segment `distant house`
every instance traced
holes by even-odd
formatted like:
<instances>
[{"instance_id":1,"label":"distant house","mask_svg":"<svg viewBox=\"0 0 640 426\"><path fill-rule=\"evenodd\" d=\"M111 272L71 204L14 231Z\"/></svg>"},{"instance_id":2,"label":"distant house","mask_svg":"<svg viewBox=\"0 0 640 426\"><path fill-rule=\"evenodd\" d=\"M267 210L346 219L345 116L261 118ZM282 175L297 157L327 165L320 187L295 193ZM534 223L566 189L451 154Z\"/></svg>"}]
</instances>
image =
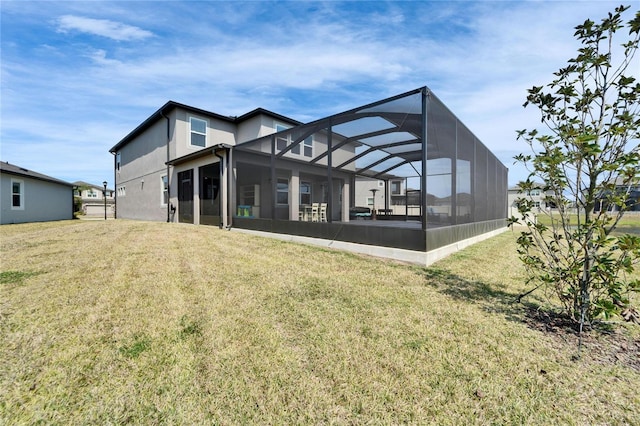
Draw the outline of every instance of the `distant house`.
<instances>
[{"instance_id":1,"label":"distant house","mask_svg":"<svg viewBox=\"0 0 640 426\"><path fill-rule=\"evenodd\" d=\"M419 215L420 203L419 195L420 191L415 191L407 188L406 179L401 177L385 176L385 179L378 179L361 176L356 176L354 192L355 192L355 206L360 207L368 207L371 211L375 210L377 215L381 216L392 215Z\"/></svg>"},{"instance_id":2,"label":"distant house","mask_svg":"<svg viewBox=\"0 0 640 426\"><path fill-rule=\"evenodd\" d=\"M618 194L622 194L626 192L628 196L624 207L624 211L631 212L640 212L640 176L637 176L634 182L625 185L621 178L616 179L614 191ZM601 210L612 212L616 212L622 210L622 206L610 203L607 200L607 191L602 191L598 197L598 201L594 209L597 212Z\"/></svg>"},{"instance_id":3,"label":"distant house","mask_svg":"<svg viewBox=\"0 0 640 426\"><path fill-rule=\"evenodd\" d=\"M62 220L73 219L73 184L47 176L9 163L0 161L0 224L6 224Z\"/></svg>"},{"instance_id":4,"label":"distant house","mask_svg":"<svg viewBox=\"0 0 640 426\"><path fill-rule=\"evenodd\" d=\"M534 212L537 210L540 211L556 207L554 203L546 198L553 196L553 191L544 191L544 185L541 183L535 183L530 191L523 191L518 185L508 188L508 196L509 216L513 216L518 217L519 214L517 205L519 200L524 199L533 202Z\"/></svg>"},{"instance_id":5,"label":"distant house","mask_svg":"<svg viewBox=\"0 0 640 426\"><path fill-rule=\"evenodd\" d=\"M115 211L115 201L114 190L107 188L105 195L103 186L96 185L81 181L77 181L73 183L74 187L74 196L79 202L79 211L86 216L103 216L105 208L105 196L106 200L107 213L109 217L114 217Z\"/></svg>"}]
</instances>

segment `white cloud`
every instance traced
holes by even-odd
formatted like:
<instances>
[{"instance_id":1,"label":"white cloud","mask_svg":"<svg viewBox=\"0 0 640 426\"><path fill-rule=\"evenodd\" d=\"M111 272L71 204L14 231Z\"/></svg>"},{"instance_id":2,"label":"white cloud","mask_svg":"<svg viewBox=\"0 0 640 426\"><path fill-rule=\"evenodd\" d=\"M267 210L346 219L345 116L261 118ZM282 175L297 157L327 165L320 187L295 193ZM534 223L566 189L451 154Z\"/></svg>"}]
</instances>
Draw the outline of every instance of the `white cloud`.
<instances>
[{"instance_id":1,"label":"white cloud","mask_svg":"<svg viewBox=\"0 0 640 426\"><path fill-rule=\"evenodd\" d=\"M145 39L153 36L153 33L140 28L109 20L88 18L71 15L64 15L57 19L58 28L58 32L65 33L76 30L75 31L106 37L118 41L128 41Z\"/></svg>"}]
</instances>

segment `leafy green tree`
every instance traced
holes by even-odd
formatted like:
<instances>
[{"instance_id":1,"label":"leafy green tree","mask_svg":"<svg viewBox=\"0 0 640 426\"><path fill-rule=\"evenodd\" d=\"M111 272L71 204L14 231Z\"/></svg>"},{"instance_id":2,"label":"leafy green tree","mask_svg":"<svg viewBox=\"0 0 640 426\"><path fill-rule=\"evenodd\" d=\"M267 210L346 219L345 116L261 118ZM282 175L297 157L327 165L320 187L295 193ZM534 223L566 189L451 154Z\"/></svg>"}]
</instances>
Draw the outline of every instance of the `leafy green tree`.
<instances>
[{"instance_id":1,"label":"leafy green tree","mask_svg":"<svg viewBox=\"0 0 640 426\"><path fill-rule=\"evenodd\" d=\"M640 236L614 232L625 211L635 208L630 194L635 185L640 185L640 84L636 80L640 73L640 65L635 57L639 45L640 13L625 23L622 16L630 7L620 6L598 23L588 20L576 27L575 37L582 43L576 57L569 60L567 66L556 72L551 84L530 88L524 107L534 106L539 109L545 131L531 130L518 131L518 140L524 140L531 148L530 154L519 154L515 159L526 166L530 174L520 185L522 195L518 207L521 218L511 217L509 223L527 225L518 238L518 252L536 289L541 287L551 291L560 301L568 316L578 323L580 332L595 319L621 315L628 320L640 320L630 295L640 290L640 281L631 275L640 257ZM539 212L529 194L541 184L545 202L555 208ZM617 39L622 32L625 39L619 46Z\"/></svg>"}]
</instances>

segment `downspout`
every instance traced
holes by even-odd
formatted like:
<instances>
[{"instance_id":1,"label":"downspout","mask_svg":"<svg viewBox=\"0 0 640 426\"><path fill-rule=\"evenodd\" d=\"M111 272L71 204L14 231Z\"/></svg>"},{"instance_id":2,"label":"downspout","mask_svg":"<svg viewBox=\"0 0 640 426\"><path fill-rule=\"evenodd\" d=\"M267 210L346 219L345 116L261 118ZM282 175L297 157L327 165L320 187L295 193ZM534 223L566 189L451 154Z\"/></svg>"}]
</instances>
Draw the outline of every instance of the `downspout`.
<instances>
[{"instance_id":1,"label":"downspout","mask_svg":"<svg viewBox=\"0 0 640 426\"><path fill-rule=\"evenodd\" d=\"M167 120L167 140L166 147L167 171L166 169L167 177L167 222L170 222L170 205L171 207L170 198L170 167L169 163L170 159L170 118L164 115L164 111L160 111L161 116Z\"/></svg>"}]
</instances>

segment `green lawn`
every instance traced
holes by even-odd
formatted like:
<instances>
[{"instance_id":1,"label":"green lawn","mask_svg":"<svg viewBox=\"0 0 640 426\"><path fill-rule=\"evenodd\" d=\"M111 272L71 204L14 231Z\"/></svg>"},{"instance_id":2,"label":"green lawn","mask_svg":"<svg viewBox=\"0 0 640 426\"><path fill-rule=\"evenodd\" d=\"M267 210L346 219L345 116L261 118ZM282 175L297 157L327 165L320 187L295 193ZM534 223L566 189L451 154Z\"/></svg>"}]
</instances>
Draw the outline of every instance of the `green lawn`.
<instances>
[{"instance_id":1,"label":"green lawn","mask_svg":"<svg viewBox=\"0 0 640 426\"><path fill-rule=\"evenodd\" d=\"M626 213L620 220L617 226L622 232L627 232L640 233L640 215ZM551 213L543 212L539 213L537 216L538 221L546 225L550 225L553 223L558 223L560 216L557 212L553 211ZM570 215L569 217L570 223L576 224L578 219L577 215ZM581 217L584 221L584 216Z\"/></svg>"},{"instance_id":2,"label":"green lawn","mask_svg":"<svg viewBox=\"0 0 640 426\"><path fill-rule=\"evenodd\" d=\"M527 289L515 252L515 234L508 232L476 245L428 268L231 232L214 227L121 221L84 221L0 226L0 424L399 424L640 424L640 327L616 326L610 335L593 334L586 342L588 354L573 362L576 351L575 336L541 320L532 306L513 303L517 294ZM527 299L528 304L545 304L541 294Z\"/></svg>"}]
</instances>

